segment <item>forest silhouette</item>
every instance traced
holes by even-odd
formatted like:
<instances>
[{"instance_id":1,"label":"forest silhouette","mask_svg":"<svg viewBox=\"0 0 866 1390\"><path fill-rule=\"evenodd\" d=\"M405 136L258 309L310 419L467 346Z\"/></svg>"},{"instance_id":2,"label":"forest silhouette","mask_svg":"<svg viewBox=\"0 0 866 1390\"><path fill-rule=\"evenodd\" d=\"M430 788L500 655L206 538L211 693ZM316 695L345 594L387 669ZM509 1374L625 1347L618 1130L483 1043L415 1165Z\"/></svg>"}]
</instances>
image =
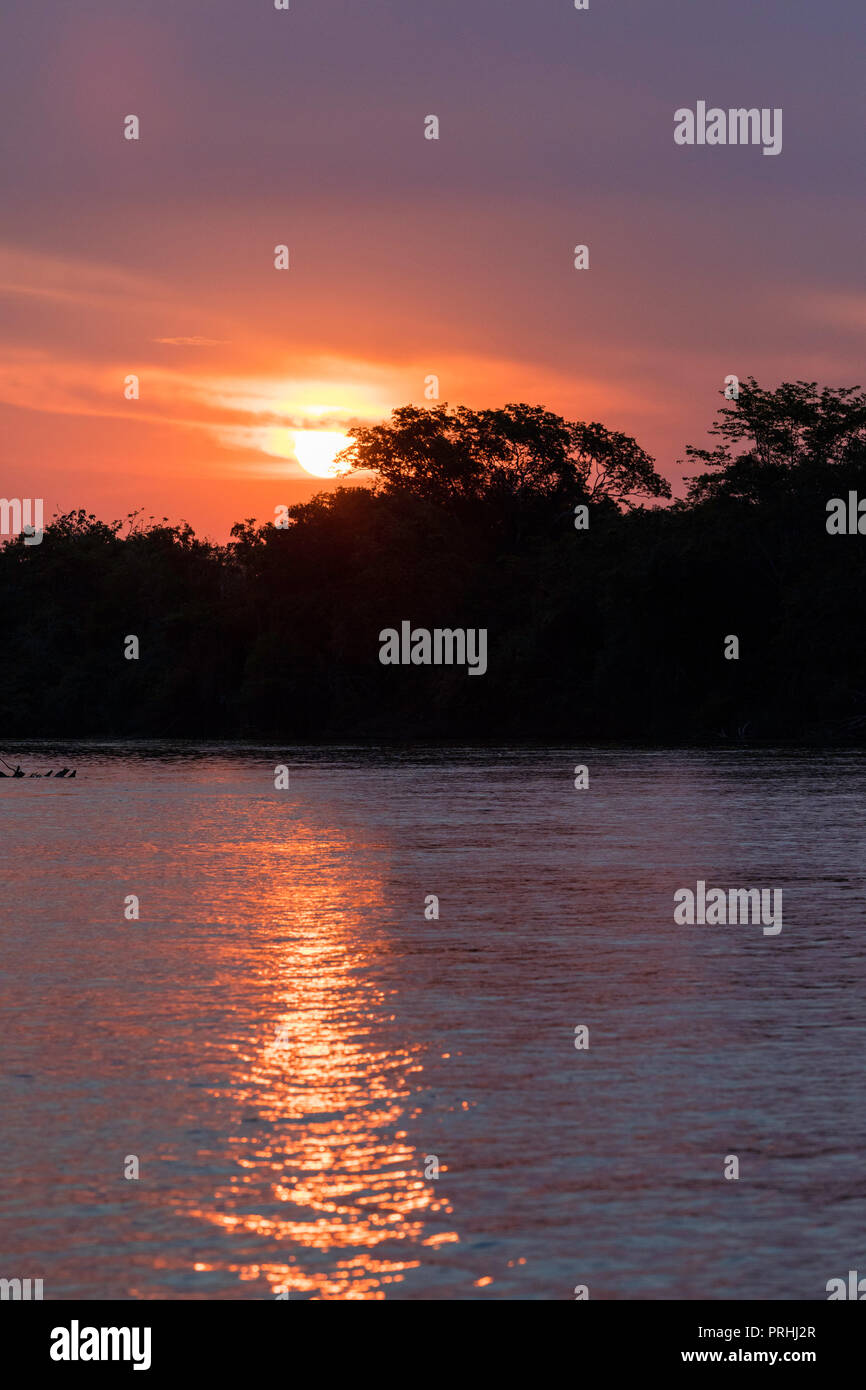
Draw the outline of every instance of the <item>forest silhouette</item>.
<instances>
[{"instance_id":1,"label":"forest silhouette","mask_svg":"<svg viewBox=\"0 0 866 1390\"><path fill-rule=\"evenodd\" d=\"M236 523L225 546L197 538L190 526L133 514L109 524L80 509L52 519L39 546L15 537L0 548L0 728L7 737L216 738L279 741L371 739L633 741L790 740L861 743L866 737L866 657L864 648L866 536L827 533L829 500L866 496L866 394L799 381L765 391L750 377L718 411L711 448L687 448L688 496L670 503L671 489L636 441L597 424L570 423L540 407L513 404L499 410L403 407L385 423L357 428L344 460L364 477L290 508L285 527L249 519ZM378 633L405 620L417 628L487 628L488 671L475 681L460 666L382 666ZM140 659L124 659L125 638L139 637ZM723 656L728 635L739 637L739 660Z\"/></svg>"}]
</instances>

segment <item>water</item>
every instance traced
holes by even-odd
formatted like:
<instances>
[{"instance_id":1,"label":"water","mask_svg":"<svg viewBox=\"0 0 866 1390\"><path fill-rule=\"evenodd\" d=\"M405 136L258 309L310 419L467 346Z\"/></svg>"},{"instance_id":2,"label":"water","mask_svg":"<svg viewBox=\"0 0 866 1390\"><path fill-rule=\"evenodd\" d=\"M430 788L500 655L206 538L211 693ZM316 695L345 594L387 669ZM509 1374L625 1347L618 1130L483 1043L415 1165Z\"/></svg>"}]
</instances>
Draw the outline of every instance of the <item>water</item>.
<instances>
[{"instance_id":1,"label":"water","mask_svg":"<svg viewBox=\"0 0 866 1390\"><path fill-rule=\"evenodd\" d=\"M0 780L2 1118L0 1276L43 1277L47 1298L324 1298L571 1299L580 1283L596 1298L824 1299L826 1280L866 1266L866 1107L862 1077L865 756L859 752L516 749L428 750L41 745L3 750L28 769L77 765L76 781ZM702 878L710 885L783 889L784 930L674 925L673 892ZM590 790L574 790L574 763L589 764ZM275 763L291 767L290 789L274 790ZM424 919L428 894L440 897L440 920ZM724 1179L726 1156L739 1157L740 1180ZM123 916L129 894L140 898L140 921ZM573 1046L579 1024L590 1027L588 1051ZM141 1164L138 1181L123 1177L130 1155Z\"/></svg>"}]
</instances>

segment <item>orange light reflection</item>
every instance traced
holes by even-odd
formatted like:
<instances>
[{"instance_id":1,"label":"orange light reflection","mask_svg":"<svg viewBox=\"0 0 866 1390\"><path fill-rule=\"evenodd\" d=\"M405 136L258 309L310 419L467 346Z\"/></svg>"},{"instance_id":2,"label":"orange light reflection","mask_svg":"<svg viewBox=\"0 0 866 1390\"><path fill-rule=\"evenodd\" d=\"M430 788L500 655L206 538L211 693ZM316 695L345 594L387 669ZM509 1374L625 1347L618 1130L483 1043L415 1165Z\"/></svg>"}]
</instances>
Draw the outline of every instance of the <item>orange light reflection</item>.
<instances>
[{"instance_id":1,"label":"orange light reflection","mask_svg":"<svg viewBox=\"0 0 866 1390\"><path fill-rule=\"evenodd\" d=\"M288 1289L327 1299L382 1299L387 1285L401 1282L406 1272L419 1266L423 1250L458 1241L457 1232L441 1229L453 1209L438 1194L438 1183L424 1178L424 1155L410 1144L405 1121L417 1114L417 1077L423 1068L413 1051L381 1049L382 1024L394 1018L384 992L373 980L369 957L382 899L376 883L341 883L333 843L316 859L320 844L299 842L306 829L294 820L292 852L295 881L286 889L283 873L260 875L259 884L273 884L256 908L260 922L273 923L280 945L269 953L267 969L276 969L279 1009L260 1048L233 1083L231 1093L240 1117L252 1110L267 1131L267 1138L238 1126L228 1141L232 1170L207 1209L195 1206L188 1214L225 1231L279 1242L287 1248L284 1259L216 1266L234 1270L241 1281L267 1280L274 1294ZM248 1210L264 1188L271 1193L266 1210ZM213 1263L198 1262L197 1270L214 1269Z\"/></svg>"}]
</instances>

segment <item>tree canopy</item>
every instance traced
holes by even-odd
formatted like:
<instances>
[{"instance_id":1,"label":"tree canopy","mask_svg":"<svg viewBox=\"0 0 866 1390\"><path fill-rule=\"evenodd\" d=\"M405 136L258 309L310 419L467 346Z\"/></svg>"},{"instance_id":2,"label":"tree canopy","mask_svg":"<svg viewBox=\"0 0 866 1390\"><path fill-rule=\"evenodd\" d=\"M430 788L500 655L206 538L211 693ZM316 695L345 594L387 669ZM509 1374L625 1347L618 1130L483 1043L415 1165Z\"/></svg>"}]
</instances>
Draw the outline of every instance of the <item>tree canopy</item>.
<instances>
[{"instance_id":1,"label":"tree canopy","mask_svg":"<svg viewBox=\"0 0 866 1390\"><path fill-rule=\"evenodd\" d=\"M272 740L444 738L679 741L754 738L864 741L866 719L866 534L833 534L826 525L828 500L866 494L863 394L798 381L765 392L750 378L718 414L715 448L688 450L704 471L675 505L641 505L641 498L664 502L669 488L636 442L600 426L572 424L538 406L512 405L495 411L402 408L386 424L359 427L350 453L355 469L376 468L372 484L361 475L290 508L286 528L248 517L237 523L226 546L199 539L188 525L136 514L108 523L81 509L53 518L37 546L13 539L0 547L0 731L11 737L255 738ZM488 634L488 671L474 681L456 666L390 668L379 661L379 633L407 621L420 628L484 628ZM122 655L128 633L140 638L139 661ZM739 636L740 660L724 660L727 635ZM588 506L589 527L576 529L575 504Z\"/></svg>"},{"instance_id":2,"label":"tree canopy","mask_svg":"<svg viewBox=\"0 0 866 1390\"><path fill-rule=\"evenodd\" d=\"M437 502L505 496L527 499L541 496L567 500L610 499L624 503L635 497L670 498L670 484L655 471L653 460L632 438L596 423L569 422L538 405L510 404L498 409L475 410L443 404L430 409L408 406L393 410L390 422L354 428L352 444L339 456L356 470L373 470L378 476L378 487L385 492L409 491Z\"/></svg>"},{"instance_id":3,"label":"tree canopy","mask_svg":"<svg viewBox=\"0 0 866 1390\"><path fill-rule=\"evenodd\" d=\"M739 385L738 399L720 408L717 421L708 432L724 441L712 449L686 446L687 461L704 463L710 471L691 477L688 496L692 502L725 496L755 502L769 491L792 491L810 475L862 463L866 454L866 395L857 388L819 388L816 382L785 383L773 390L762 390L751 376Z\"/></svg>"}]
</instances>

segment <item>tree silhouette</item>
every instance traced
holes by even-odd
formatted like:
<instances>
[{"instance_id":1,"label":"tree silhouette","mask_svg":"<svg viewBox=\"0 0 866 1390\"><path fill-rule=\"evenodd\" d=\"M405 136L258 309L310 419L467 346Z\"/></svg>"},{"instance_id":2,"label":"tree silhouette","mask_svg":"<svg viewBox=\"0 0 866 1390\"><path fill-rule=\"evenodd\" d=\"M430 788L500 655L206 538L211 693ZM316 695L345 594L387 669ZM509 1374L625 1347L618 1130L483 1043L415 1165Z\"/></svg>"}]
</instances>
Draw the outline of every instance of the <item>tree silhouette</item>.
<instances>
[{"instance_id":1,"label":"tree silhouette","mask_svg":"<svg viewBox=\"0 0 866 1390\"><path fill-rule=\"evenodd\" d=\"M358 738L643 739L671 742L743 737L852 742L866 738L866 535L840 536L827 531L827 499L866 490L863 394L799 382L764 391L750 377L714 425L717 448L687 452L707 466L685 500L668 507L632 505L632 498L664 498L669 490L637 443L599 425L574 425L540 407L517 405L486 411L402 408L384 425L359 427L349 454L356 469L377 468L370 485L337 486L289 509L288 527L239 520L227 546L198 540L189 526L132 513L123 521L102 522L83 508L51 519L37 547L15 538L0 547L0 730L7 737L265 738L273 741ZM378 661L379 632L407 619L417 626L488 629L489 670L476 681L458 667L387 668ZM721 643L728 632L741 637L741 660L724 662ZM591 502L589 528L574 527L573 503ZM140 638L140 660L124 660L123 639L132 632Z\"/></svg>"},{"instance_id":2,"label":"tree silhouette","mask_svg":"<svg viewBox=\"0 0 866 1390\"><path fill-rule=\"evenodd\" d=\"M773 493L793 492L810 478L820 476L823 486L825 470L862 465L866 456L866 395L857 388L820 388L813 382L784 383L772 391L762 390L751 376L740 385L738 400L721 407L709 434L725 441L711 450L686 446L687 459L704 463L711 471L690 477L688 497L692 503L724 497L756 502Z\"/></svg>"},{"instance_id":3,"label":"tree silhouette","mask_svg":"<svg viewBox=\"0 0 866 1390\"><path fill-rule=\"evenodd\" d=\"M560 501L609 499L624 502L635 496L669 498L672 492L666 480L656 473L651 457L631 438L597 424L571 423L539 406L512 403L499 409L475 410L443 404L431 409L408 406L393 410L390 422L354 428L354 441L339 457L355 469L375 471L382 492L408 491L437 502L510 496L523 500L551 496Z\"/></svg>"}]
</instances>

